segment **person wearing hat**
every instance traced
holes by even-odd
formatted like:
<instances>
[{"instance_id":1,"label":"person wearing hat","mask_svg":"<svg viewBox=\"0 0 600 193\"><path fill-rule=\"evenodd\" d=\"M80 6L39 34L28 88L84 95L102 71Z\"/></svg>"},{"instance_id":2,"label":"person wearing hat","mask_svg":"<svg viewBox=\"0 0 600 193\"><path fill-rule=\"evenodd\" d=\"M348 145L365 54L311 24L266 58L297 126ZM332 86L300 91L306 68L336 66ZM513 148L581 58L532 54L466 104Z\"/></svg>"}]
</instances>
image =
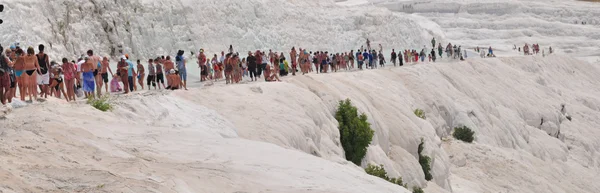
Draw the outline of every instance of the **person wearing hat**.
<instances>
[{"instance_id":1,"label":"person wearing hat","mask_svg":"<svg viewBox=\"0 0 600 193\"><path fill-rule=\"evenodd\" d=\"M174 69L172 69L168 72L170 73L167 76L168 81L169 79L168 87L165 88L168 89L175 90L180 88L181 84L181 77L179 76L179 72Z\"/></svg>"}]
</instances>

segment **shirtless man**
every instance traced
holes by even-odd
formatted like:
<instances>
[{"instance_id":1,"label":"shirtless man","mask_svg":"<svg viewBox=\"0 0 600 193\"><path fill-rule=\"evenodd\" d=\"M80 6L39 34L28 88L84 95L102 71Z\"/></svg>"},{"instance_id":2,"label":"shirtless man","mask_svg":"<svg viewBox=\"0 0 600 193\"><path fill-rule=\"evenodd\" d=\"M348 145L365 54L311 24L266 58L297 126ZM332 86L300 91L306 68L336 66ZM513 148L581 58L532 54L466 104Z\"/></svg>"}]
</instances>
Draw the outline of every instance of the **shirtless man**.
<instances>
[{"instance_id":1,"label":"shirtless man","mask_svg":"<svg viewBox=\"0 0 600 193\"><path fill-rule=\"evenodd\" d=\"M144 90L144 86L145 70L143 65L142 65L140 60L137 60L137 80L140 85L141 85L142 89L143 90Z\"/></svg>"},{"instance_id":2,"label":"shirtless man","mask_svg":"<svg viewBox=\"0 0 600 193\"><path fill-rule=\"evenodd\" d=\"M171 69L173 70L170 70L169 75L167 75L167 79L168 79L170 83L166 89L175 90L180 88L182 83L181 82L181 78L178 71L175 71L175 69Z\"/></svg>"},{"instance_id":3,"label":"shirtless man","mask_svg":"<svg viewBox=\"0 0 600 193\"><path fill-rule=\"evenodd\" d=\"M111 67L110 69L109 60L107 57L103 57L103 59L101 63L101 68L100 73L101 81L98 82L98 96L100 97L103 84L106 84L105 90L107 94L108 92L108 72L110 72L111 77L113 77L113 73Z\"/></svg>"},{"instance_id":4,"label":"shirtless man","mask_svg":"<svg viewBox=\"0 0 600 193\"><path fill-rule=\"evenodd\" d=\"M83 89L86 98L93 98L94 96L95 83L94 81L96 80L94 74L95 71L93 67L94 66L98 64L89 57L84 58L85 62L81 65L81 70L83 74Z\"/></svg>"},{"instance_id":5,"label":"shirtless man","mask_svg":"<svg viewBox=\"0 0 600 193\"><path fill-rule=\"evenodd\" d=\"M164 67L164 72L168 77L168 73L169 75L171 71L170 70L175 68L174 64L171 60L170 56L166 56L166 58L163 63ZM169 79L167 77L167 85L170 85Z\"/></svg>"},{"instance_id":6,"label":"shirtless man","mask_svg":"<svg viewBox=\"0 0 600 193\"><path fill-rule=\"evenodd\" d=\"M99 74L100 70L98 69L101 68L102 64L101 63L102 59L100 56L96 55L94 55L93 50L88 50L87 53L89 59L92 64L93 73L96 84L96 85L98 88L97 93L99 97L101 94L101 89L100 91L101 86L100 85L102 81L102 77Z\"/></svg>"},{"instance_id":7,"label":"shirtless man","mask_svg":"<svg viewBox=\"0 0 600 193\"><path fill-rule=\"evenodd\" d=\"M295 76L295 74L297 67L297 53L295 49L295 47L293 47L290 53L290 57L292 65L292 75Z\"/></svg>"}]
</instances>

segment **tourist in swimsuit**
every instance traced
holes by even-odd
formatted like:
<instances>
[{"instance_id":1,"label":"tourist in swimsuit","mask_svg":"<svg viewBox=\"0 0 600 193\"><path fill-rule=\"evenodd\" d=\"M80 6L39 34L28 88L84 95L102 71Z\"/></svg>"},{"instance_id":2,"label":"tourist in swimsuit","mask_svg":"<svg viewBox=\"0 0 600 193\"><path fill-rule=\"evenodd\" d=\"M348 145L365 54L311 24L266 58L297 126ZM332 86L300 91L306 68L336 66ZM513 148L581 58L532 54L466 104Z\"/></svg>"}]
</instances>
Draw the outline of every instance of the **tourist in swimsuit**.
<instances>
[{"instance_id":1,"label":"tourist in swimsuit","mask_svg":"<svg viewBox=\"0 0 600 193\"><path fill-rule=\"evenodd\" d=\"M89 57L85 57L84 60L85 62L82 64L81 69L83 77L83 85L82 83L84 93L86 98L94 98L94 92L96 84L95 83L95 79L93 66L96 65Z\"/></svg>"},{"instance_id":2,"label":"tourist in swimsuit","mask_svg":"<svg viewBox=\"0 0 600 193\"><path fill-rule=\"evenodd\" d=\"M233 63L231 59L231 55L233 54L227 54L225 60L224 58L225 66L225 72L226 84L233 83L232 80L233 67Z\"/></svg>"},{"instance_id":3,"label":"tourist in swimsuit","mask_svg":"<svg viewBox=\"0 0 600 193\"><path fill-rule=\"evenodd\" d=\"M161 85L162 83L163 88L167 88L166 87L164 83L164 79L162 63L161 65L160 62L158 58L155 60L156 74L156 81L159 89L161 89Z\"/></svg>"},{"instance_id":4,"label":"tourist in swimsuit","mask_svg":"<svg viewBox=\"0 0 600 193\"><path fill-rule=\"evenodd\" d=\"M231 63L232 61L233 70L232 75L233 83L238 83L240 79L240 71L241 73L240 65L240 61L238 56L236 52L235 54L233 54Z\"/></svg>"},{"instance_id":5,"label":"tourist in swimsuit","mask_svg":"<svg viewBox=\"0 0 600 193\"><path fill-rule=\"evenodd\" d=\"M76 101L76 99L74 89L76 72L76 68L74 64L69 62L67 58L63 58L62 61L62 71L64 75L64 80L66 89L66 93L65 97L67 98L67 101Z\"/></svg>"},{"instance_id":6,"label":"tourist in swimsuit","mask_svg":"<svg viewBox=\"0 0 600 193\"><path fill-rule=\"evenodd\" d=\"M143 90L144 90L144 86L145 70L143 65L142 65L140 60L137 60L137 79L139 84L141 85L142 89Z\"/></svg>"},{"instance_id":7,"label":"tourist in swimsuit","mask_svg":"<svg viewBox=\"0 0 600 193\"><path fill-rule=\"evenodd\" d=\"M292 47L290 54L290 57L292 65L292 75L295 76L295 72L297 67L297 53L295 47ZM282 55L284 54L282 53L281 53Z\"/></svg>"},{"instance_id":8,"label":"tourist in swimsuit","mask_svg":"<svg viewBox=\"0 0 600 193\"><path fill-rule=\"evenodd\" d=\"M169 86L165 89L175 90L180 88L182 83L181 78L179 74L179 72L174 69L171 69L168 75L167 74L167 79L171 80L167 82L171 83L167 85Z\"/></svg>"},{"instance_id":9,"label":"tourist in swimsuit","mask_svg":"<svg viewBox=\"0 0 600 193\"><path fill-rule=\"evenodd\" d=\"M120 61L117 66L117 75L121 77L121 81L122 81L125 93L126 94L130 92L129 86L128 71L129 66L126 61L127 60L125 56L122 56Z\"/></svg>"},{"instance_id":10,"label":"tourist in swimsuit","mask_svg":"<svg viewBox=\"0 0 600 193\"><path fill-rule=\"evenodd\" d=\"M13 67L15 71L16 81L17 79L17 85L19 92L21 101L25 101L25 96L27 92L27 86L28 80L25 76L24 57L25 57L24 52L21 48L17 48L15 52L15 61Z\"/></svg>"},{"instance_id":11,"label":"tourist in swimsuit","mask_svg":"<svg viewBox=\"0 0 600 193\"><path fill-rule=\"evenodd\" d=\"M201 81L206 81L208 74L208 69L206 65L207 61L206 55L204 54L204 50L202 49L200 49L198 55L198 64L200 69Z\"/></svg>"},{"instance_id":12,"label":"tourist in swimsuit","mask_svg":"<svg viewBox=\"0 0 600 193\"><path fill-rule=\"evenodd\" d=\"M61 67L57 64L53 64L51 68L50 75L53 80L49 87L51 90L51 96L53 92L57 92L56 93L57 98L61 98L59 93L62 93L68 103L69 99L65 91L63 77L61 76L62 72L63 72Z\"/></svg>"},{"instance_id":13,"label":"tourist in swimsuit","mask_svg":"<svg viewBox=\"0 0 600 193\"><path fill-rule=\"evenodd\" d=\"M10 61L4 54L0 55L0 101L2 105L5 105L7 102L10 103L12 102L11 87L11 76L10 74L12 70L13 65ZM1 45L0 47L0 51L4 50L3 49ZM8 55L11 53L7 53Z\"/></svg>"},{"instance_id":14,"label":"tourist in swimsuit","mask_svg":"<svg viewBox=\"0 0 600 193\"><path fill-rule=\"evenodd\" d=\"M271 68L270 66L272 65L267 65L264 72L264 77L265 81L268 81L271 74Z\"/></svg>"},{"instance_id":15,"label":"tourist in swimsuit","mask_svg":"<svg viewBox=\"0 0 600 193\"><path fill-rule=\"evenodd\" d=\"M278 72L276 69L271 69L273 70L269 73L270 75L267 79L266 81L268 82L277 81L282 81L279 79Z\"/></svg>"},{"instance_id":16,"label":"tourist in swimsuit","mask_svg":"<svg viewBox=\"0 0 600 193\"><path fill-rule=\"evenodd\" d=\"M37 75L41 72L37 57L36 56L33 48L29 47L27 50L27 55L23 57L25 73L24 75L27 80L26 83L26 91L29 96L30 100L29 101L33 102L33 99L37 100L37 89L36 85L37 81Z\"/></svg>"},{"instance_id":17,"label":"tourist in swimsuit","mask_svg":"<svg viewBox=\"0 0 600 193\"><path fill-rule=\"evenodd\" d=\"M105 91L106 92L108 93L109 90L108 85L108 80L109 82L108 76L109 71L112 78L113 74L113 73L109 63L111 61L107 58L109 57L103 57L103 59L101 63L100 74L100 81L98 81L98 93L101 94L101 90L104 84L106 84Z\"/></svg>"},{"instance_id":18,"label":"tourist in swimsuit","mask_svg":"<svg viewBox=\"0 0 600 193\"><path fill-rule=\"evenodd\" d=\"M167 55L166 60L163 61L162 64L165 76L166 76L171 73L171 69L175 69L175 65L171 60L170 56L168 56ZM170 83L168 77L167 80L167 85L171 84Z\"/></svg>"},{"instance_id":19,"label":"tourist in swimsuit","mask_svg":"<svg viewBox=\"0 0 600 193\"><path fill-rule=\"evenodd\" d=\"M88 50L87 53L87 55L89 59L92 64L93 73L94 79L96 85L94 88L95 90L95 87L98 87L97 92L98 97L102 96L101 95L101 85L103 81L101 76L100 73L102 66L102 62L101 64L102 58L99 56L94 54L93 50Z\"/></svg>"}]
</instances>

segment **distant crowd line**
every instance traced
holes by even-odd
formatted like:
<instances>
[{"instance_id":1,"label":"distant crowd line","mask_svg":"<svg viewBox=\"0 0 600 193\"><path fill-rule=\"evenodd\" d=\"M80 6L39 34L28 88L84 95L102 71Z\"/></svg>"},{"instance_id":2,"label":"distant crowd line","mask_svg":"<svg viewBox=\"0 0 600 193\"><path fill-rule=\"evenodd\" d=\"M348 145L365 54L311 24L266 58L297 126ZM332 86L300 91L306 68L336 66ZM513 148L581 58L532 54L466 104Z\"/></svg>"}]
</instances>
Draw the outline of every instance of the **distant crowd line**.
<instances>
[{"instance_id":1,"label":"distant crowd line","mask_svg":"<svg viewBox=\"0 0 600 193\"><path fill-rule=\"evenodd\" d=\"M171 56L160 56L147 60L147 64L143 65L141 60L137 60L135 65L130 59L129 55L125 54L120 56L114 73L109 64L109 57L99 57L93 50L89 50L76 61L62 58L61 64L51 61L48 55L44 53L44 45L39 45L37 55L33 47L28 47L25 52L16 42L9 47L0 57L0 97L3 104L10 103L19 93L21 101L31 102L41 97L55 96L61 99L61 93L66 101L75 101L79 97L91 98L103 96L102 92L109 93L109 87L111 92L116 93L120 92L127 93L139 90L138 86L142 89L187 89L187 60L182 49L178 51L173 62ZM292 47L286 58L284 52L263 51L259 50L249 51L245 57L234 51L233 46L229 46L228 52L222 51L219 57L216 53L210 58L201 48L197 54L197 63L200 70L200 81L219 81L224 79L226 84L235 84L241 82L244 77L249 77L251 82L263 79L268 82L279 81L281 76L312 73L327 73L355 69L374 69L385 66L388 62L383 54L383 47L379 43L378 50L372 49L367 38L366 47L362 46L356 51L333 53L326 51L309 51L305 49ZM442 57L445 51L447 58L463 60L467 57L467 52L460 46L449 44L444 48L441 43L436 44L435 37L431 42L432 47L428 52L425 45L420 52L414 49L400 51L392 50L389 60L394 66L402 66L406 63L433 62ZM490 46L488 56L495 56Z\"/></svg>"}]
</instances>

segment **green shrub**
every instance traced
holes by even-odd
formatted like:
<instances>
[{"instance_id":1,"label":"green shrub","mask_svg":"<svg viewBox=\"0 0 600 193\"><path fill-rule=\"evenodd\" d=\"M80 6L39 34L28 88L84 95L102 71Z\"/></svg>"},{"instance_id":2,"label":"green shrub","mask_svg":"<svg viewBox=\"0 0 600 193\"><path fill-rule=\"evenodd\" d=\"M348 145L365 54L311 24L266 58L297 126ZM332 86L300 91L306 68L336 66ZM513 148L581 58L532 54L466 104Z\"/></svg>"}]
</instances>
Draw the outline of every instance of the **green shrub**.
<instances>
[{"instance_id":1,"label":"green shrub","mask_svg":"<svg viewBox=\"0 0 600 193\"><path fill-rule=\"evenodd\" d=\"M430 162L431 164L431 158L425 155L422 155L422 152L424 148L424 142L422 138L421 141L421 142L418 147L419 162L421 166L425 176L425 178L428 182L429 181L432 179Z\"/></svg>"},{"instance_id":2,"label":"green shrub","mask_svg":"<svg viewBox=\"0 0 600 193\"><path fill-rule=\"evenodd\" d=\"M365 170L366 173L383 179L388 180L387 172L384 170L383 165L378 166L376 165L369 164Z\"/></svg>"},{"instance_id":3,"label":"green shrub","mask_svg":"<svg viewBox=\"0 0 600 193\"><path fill-rule=\"evenodd\" d=\"M346 99L345 101L340 101L338 109L335 116L336 120L339 122L340 140L345 153L346 159L358 165L359 165L366 154L368 145L370 144L374 134L374 131L370 127L370 125L367 121L367 117L364 113L359 116L358 113L357 108L352 105L350 100Z\"/></svg>"},{"instance_id":4,"label":"green shrub","mask_svg":"<svg viewBox=\"0 0 600 193\"><path fill-rule=\"evenodd\" d=\"M415 109L414 112L415 115L420 118L425 120L426 119L425 112L421 109Z\"/></svg>"},{"instance_id":5,"label":"green shrub","mask_svg":"<svg viewBox=\"0 0 600 193\"><path fill-rule=\"evenodd\" d=\"M365 169L365 171L366 173L371 175L376 176L397 185L406 187L406 184L403 184L403 180L401 177L397 178L389 178L389 175L388 177L387 173L383 167L383 165L378 166L370 164Z\"/></svg>"},{"instance_id":6,"label":"green shrub","mask_svg":"<svg viewBox=\"0 0 600 193\"><path fill-rule=\"evenodd\" d=\"M472 142L474 139L474 133L476 133L466 126L462 126L464 127L458 127L454 128L453 138L469 143L473 143Z\"/></svg>"},{"instance_id":7,"label":"green shrub","mask_svg":"<svg viewBox=\"0 0 600 193\"><path fill-rule=\"evenodd\" d=\"M112 109L112 105L110 103L109 97L105 96L97 99L95 98L88 98L88 99L87 103L97 109L105 112Z\"/></svg>"},{"instance_id":8,"label":"green shrub","mask_svg":"<svg viewBox=\"0 0 600 193\"><path fill-rule=\"evenodd\" d=\"M424 190L423 192L422 188L415 186L413 188L413 193L424 193Z\"/></svg>"}]
</instances>

